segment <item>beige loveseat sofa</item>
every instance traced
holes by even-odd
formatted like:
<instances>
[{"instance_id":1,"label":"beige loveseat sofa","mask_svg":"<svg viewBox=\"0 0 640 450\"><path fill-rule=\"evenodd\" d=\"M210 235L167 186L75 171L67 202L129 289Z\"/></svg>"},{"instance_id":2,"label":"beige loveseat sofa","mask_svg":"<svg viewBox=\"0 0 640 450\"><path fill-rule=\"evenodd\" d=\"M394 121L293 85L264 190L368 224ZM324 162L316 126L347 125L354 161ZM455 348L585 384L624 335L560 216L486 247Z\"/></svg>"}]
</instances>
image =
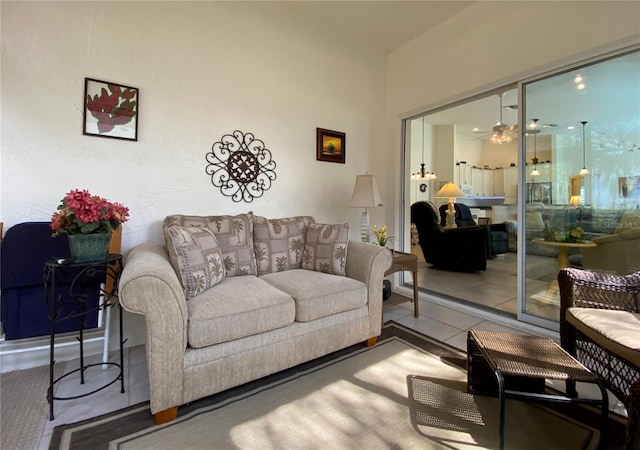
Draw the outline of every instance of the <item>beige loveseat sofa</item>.
<instances>
[{"instance_id":1,"label":"beige loveseat sofa","mask_svg":"<svg viewBox=\"0 0 640 450\"><path fill-rule=\"evenodd\" d=\"M146 351L148 360L150 389L150 409L159 424L176 418L178 406L288 368L360 342L373 346L381 331L383 275L391 264L391 252L377 245L348 240L348 225L317 225L310 216L271 220L248 213L235 216L169 216L164 221L166 248L156 244L143 244L133 249L127 257L119 286L120 303L126 310L144 315L146 322Z\"/></svg>"}]
</instances>

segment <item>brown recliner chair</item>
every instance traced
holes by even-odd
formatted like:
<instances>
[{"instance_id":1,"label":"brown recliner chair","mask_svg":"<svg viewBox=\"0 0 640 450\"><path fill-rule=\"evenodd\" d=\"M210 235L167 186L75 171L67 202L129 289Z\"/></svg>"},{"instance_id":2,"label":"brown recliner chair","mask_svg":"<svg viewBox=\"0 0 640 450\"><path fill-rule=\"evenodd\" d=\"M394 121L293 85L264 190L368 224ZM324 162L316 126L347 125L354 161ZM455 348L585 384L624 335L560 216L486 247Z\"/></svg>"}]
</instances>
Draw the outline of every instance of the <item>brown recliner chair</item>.
<instances>
[{"instance_id":1,"label":"brown recliner chair","mask_svg":"<svg viewBox=\"0 0 640 450\"><path fill-rule=\"evenodd\" d=\"M468 272L482 270L486 270L487 250L486 252L487 231L485 227L474 226L446 229L441 226L438 212L434 205L428 202L420 201L411 205L411 222L415 224L418 233L419 243L426 261L436 267L453 271L464 271Z\"/></svg>"}]
</instances>

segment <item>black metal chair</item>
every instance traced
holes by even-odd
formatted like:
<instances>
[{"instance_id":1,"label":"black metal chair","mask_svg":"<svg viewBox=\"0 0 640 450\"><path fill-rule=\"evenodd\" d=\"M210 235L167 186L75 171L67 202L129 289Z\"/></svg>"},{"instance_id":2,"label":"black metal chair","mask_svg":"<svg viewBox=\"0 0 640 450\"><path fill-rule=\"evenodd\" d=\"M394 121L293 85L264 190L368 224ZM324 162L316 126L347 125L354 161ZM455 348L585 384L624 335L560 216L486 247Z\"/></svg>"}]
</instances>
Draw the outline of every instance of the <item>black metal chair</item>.
<instances>
[{"instance_id":1,"label":"black metal chair","mask_svg":"<svg viewBox=\"0 0 640 450\"><path fill-rule=\"evenodd\" d=\"M481 225L487 227L487 257L494 257L499 254L507 253L509 250L509 244L507 226L504 222L499 224ZM454 203L456 225L459 227L474 226L478 226L474 219L468 206L460 203ZM441 225L445 227L446 221L446 212L449 206L445 204L439 207Z\"/></svg>"},{"instance_id":2,"label":"black metal chair","mask_svg":"<svg viewBox=\"0 0 640 450\"><path fill-rule=\"evenodd\" d=\"M487 231L485 227L474 226L445 229L440 224L438 212L434 205L428 202L420 201L411 205L411 222L415 224L418 233L419 243L426 261L436 267L453 271L464 271L468 272L482 270L486 270L487 250L486 252Z\"/></svg>"}]
</instances>

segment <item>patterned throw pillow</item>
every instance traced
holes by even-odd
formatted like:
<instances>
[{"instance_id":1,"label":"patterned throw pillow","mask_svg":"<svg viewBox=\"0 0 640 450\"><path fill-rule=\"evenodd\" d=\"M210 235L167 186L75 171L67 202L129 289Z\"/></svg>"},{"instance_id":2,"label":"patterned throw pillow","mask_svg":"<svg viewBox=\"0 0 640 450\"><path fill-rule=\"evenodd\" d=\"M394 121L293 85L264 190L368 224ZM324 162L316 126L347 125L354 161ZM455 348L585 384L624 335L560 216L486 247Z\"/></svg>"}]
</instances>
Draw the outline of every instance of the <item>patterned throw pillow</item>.
<instances>
[{"instance_id":1,"label":"patterned throw pillow","mask_svg":"<svg viewBox=\"0 0 640 450\"><path fill-rule=\"evenodd\" d=\"M254 247L256 258L258 275L301 268L302 256L304 249L307 226L315 220L311 216L301 216L278 219L267 219L261 216L254 216Z\"/></svg>"},{"instance_id":2,"label":"patterned throw pillow","mask_svg":"<svg viewBox=\"0 0 640 450\"><path fill-rule=\"evenodd\" d=\"M169 239L166 244L175 250L176 260L171 263L178 268L177 272L183 286L186 299L188 300L221 282L225 277L225 272L222 255L216 238L210 230L204 227L189 227L172 226L168 228Z\"/></svg>"},{"instance_id":3,"label":"patterned throw pillow","mask_svg":"<svg viewBox=\"0 0 640 450\"><path fill-rule=\"evenodd\" d=\"M208 228L216 237L222 254L227 277L243 275L257 275L256 261L253 246L253 214L249 213L232 216L196 216L172 215L165 218L163 224L165 239L168 243L168 228L172 226L198 226ZM171 246L167 246L171 258L174 257Z\"/></svg>"},{"instance_id":4,"label":"patterned throw pillow","mask_svg":"<svg viewBox=\"0 0 640 450\"><path fill-rule=\"evenodd\" d=\"M542 213L538 211L532 212L525 212L525 223L527 228L532 229L545 229L545 224L542 215Z\"/></svg>"},{"instance_id":5,"label":"patterned throw pillow","mask_svg":"<svg viewBox=\"0 0 640 450\"><path fill-rule=\"evenodd\" d=\"M302 260L302 268L304 269L344 276L346 275L346 266L347 248L349 232L349 226L347 223L334 225L310 223L307 229L305 245Z\"/></svg>"}]
</instances>

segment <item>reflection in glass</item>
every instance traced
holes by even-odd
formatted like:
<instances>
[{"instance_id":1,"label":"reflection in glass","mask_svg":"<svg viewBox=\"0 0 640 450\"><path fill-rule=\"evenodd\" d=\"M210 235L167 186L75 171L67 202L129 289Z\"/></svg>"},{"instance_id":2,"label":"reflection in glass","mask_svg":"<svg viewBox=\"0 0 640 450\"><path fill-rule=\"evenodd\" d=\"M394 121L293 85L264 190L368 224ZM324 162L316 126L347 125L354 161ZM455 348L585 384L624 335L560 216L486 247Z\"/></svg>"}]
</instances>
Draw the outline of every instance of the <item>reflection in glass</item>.
<instances>
[{"instance_id":1,"label":"reflection in glass","mask_svg":"<svg viewBox=\"0 0 640 450\"><path fill-rule=\"evenodd\" d=\"M611 273L625 274L640 270L640 198L629 196L626 180L640 177L640 152L635 149L640 143L640 54L635 52L523 85L524 118L536 118L555 125L541 129L540 137L546 136L550 141L550 180L544 188L540 183L528 183L524 226L526 235L525 274L526 292L523 313L557 322L559 315L559 297L556 278L558 270L566 265ZM525 141L525 153L528 157L536 151ZM551 192L548 198L543 194L547 188ZM550 258L555 258L555 264L549 264Z\"/></svg>"}]
</instances>

